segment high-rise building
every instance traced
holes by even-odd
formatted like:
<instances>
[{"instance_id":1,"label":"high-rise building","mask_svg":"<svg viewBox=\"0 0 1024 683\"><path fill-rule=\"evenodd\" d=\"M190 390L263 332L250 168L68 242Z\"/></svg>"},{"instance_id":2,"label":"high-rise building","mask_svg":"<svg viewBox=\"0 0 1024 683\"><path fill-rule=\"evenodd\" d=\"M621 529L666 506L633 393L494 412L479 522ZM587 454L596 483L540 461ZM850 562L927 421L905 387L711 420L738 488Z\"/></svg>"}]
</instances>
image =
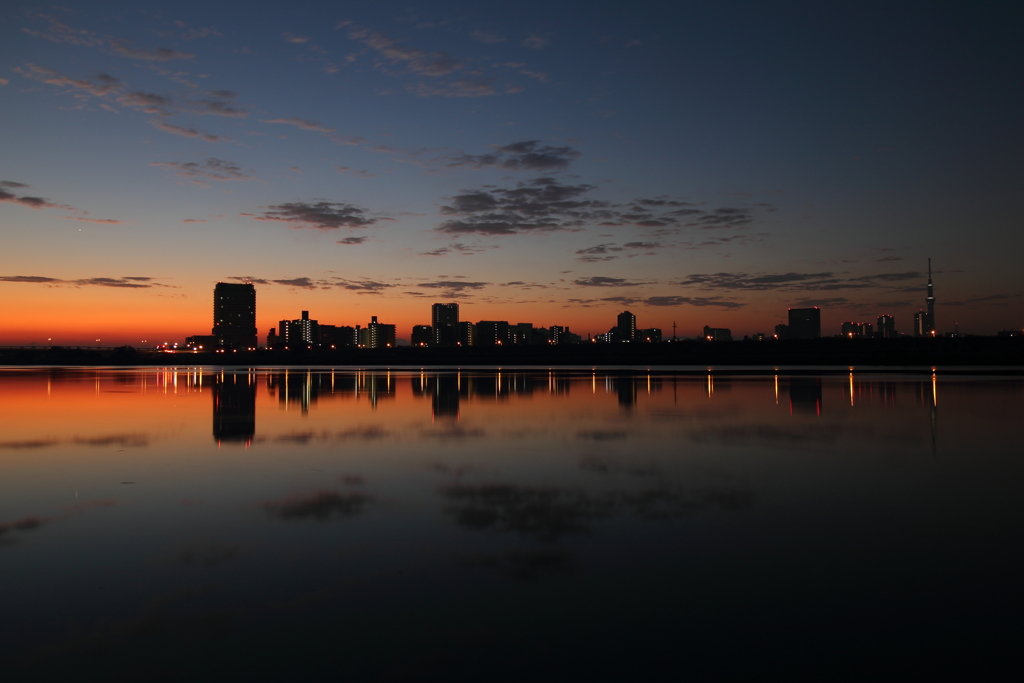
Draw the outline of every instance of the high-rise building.
<instances>
[{"instance_id":1,"label":"high-rise building","mask_svg":"<svg viewBox=\"0 0 1024 683\"><path fill-rule=\"evenodd\" d=\"M462 321L458 323L457 330L458 328L457 344L461 346L473 346L475 342L475 325L468 321Z\"/></svg>"},{"instance_id":2,"label":"high-rise building","mask_svg":"<svg viewBox=\"0 0 1024 683\"><path fill-rule=\"evenodd\" d=\"M211 333L219 347L229 349L255 349L257 345L256 312L256 294L254 285L250 283L239 284L233 283L217 283L214 292L214 321Z\"/></svg>"},{"instance_id":3,"label":"high-rise building","mask_svg":"<svg viewBox=\"0 0 1024 683\"><path fill-rule=\"evenodd\" d=\"M377 316L372 316L371 321L366 328L366 348L391 348L395 346L396 342L396 326L392 324L383 324L378 322Z\"/></svg>"},{"instance_id":4,"label":"high-rise building","mask_svg":"<svg viewBox=\"0 0 1024 683\"><path fill-rule=\"evenodd\" d=\"M634 341L636 338L636 316L627 310L620 313L617 317L617 327L619 331L620 338L624 341Z\"/></svg>"},{"instance_id":5,"label":"high-rise building","mask_svg":"<svg viewBox=\"0 0 1024 683\"><path fill-rule=\"evenodd\" d=\"M894 338L898 336L895 327L893 316L887 315L882 315L877 318L877 331L876 336L882 338Z\"/></svg>"},{"instance_id":6,"label":"high-rise building","mask_svg":"<svg viewBox=\"0 0 1024 683\"><path fill-rule=\"evenodd\" d=\"M510 328L511 340L513 344L522 345L529 345L534 343L534 329L532 323L518 323Z\"/></svg>"},{"instance_id":7,"label":"high-rise building","mask_svg":"<svg viewBox=\"0 0 1024 683\"><path fill-rule=\"evenodd\" d=\"M322 347L335 349L342 348L350 348L357 345L356 337L354 328L350 326L337 326L333 325L319 324L319 343Z\"/></svg>"},{"instance_id":8,"label":"high-rise building","mask_svg":"<svg viewBox=\"0 0 1024 683\"><path fill-rule=\"evenodd\" d=\"M431 325L433 329L434 341L434 346L454 346L458 343L459 319L459 303L434 303L432 307Z\"/></svg>"},{"instance_id":9,"label":"high-rise building","mask_svg":"<svg viewBox=\"0 0 1024 683\"><path fill-rule=\"evenodd\" d=\"M302 311L300 319L294 322L298 324L300 339L307 344L312 345L319 341L318 326L318 321L309 319L309 311Z\"/></svg>"},{"instance_id":10,"label":"high-rise building","mask_svg":"<svg viewBox=\"0 0 1024 683\"><path fill-rule=\"evenodd\" d=\"M788 321L787 338L792 339L816 339L821 337L820 309L817 306L812 308L790 308L788 311Z\"/></svg>"},{"instance_id":11,"label":"high-rise building","mask_svg":"<svg viewBox=\"0 0 1024 683\"><path fill-rule=\"evenodd\" d=\"M921 311L915 315L915 336L936 336L936 330L934 308L935 301L931 270L931 260L929 257L928 262L928 274L926 303L927 311Z\"/></svg>"},{"instance_id":12,"label":"high-rise building","mask_svg":"<svg viewBox=\"0 0 1024 683\"><path fill-rule=\"evenodd\" d=\"M496 346L508 344L510 340L509 331L509 325L507 321L478 321L474 327L474 336L473 345L478 346Z\"/></svg>"},{"instance_id":13,"label":"high-rise building","mask_svg":"<svg viewBox=\"0 0 1024 683\"><path fill-rule=\"evenodd\" d=\"M433 327L426 325L414 325L412 329L411 340L412 347L422 347L433 346L435 343L433 335Z\"/></svg>"},{"instance_id":14,"label":"high-rise building","mask_svg":"<svg viewBox=\"0 0 1024 683\"><path fill-rule=\"evenodd\" d=\"M649 328L645 329L639 330L637 336L638 341L649 343L660 343L662 340L662 330L659 328Z\"/></svg>"},{"instance_id":15,"label":"high-rise building","mask_svg":"<svg viewBox=\"0 0 1024 683\"><path fill-rule=\"evenodd\" d=\"M841 335L845 337L871 338L874 335L871 323L845 322L841 326Z\"/></svg>"},{"instance_id":16,"label":"high-rise building","mask_svg":"<svg viewBox=\"0 0 1024 683\"><path fill-rule=\"evenodd\" d=\"M280 320L278 340L291 347L303 345L308 347L317 346L320 342L319 324L317 320L310 320L308 311L301 311L301 319L289 320Z\"/></svg>"},{"instance_id":17,"label":"high-rise building","mask_svg":"<svg viewBox=\"0 0 1024 683\"><path fill-rule=\"evenodd\" d=\"M713 328L705 325L703 332L704 332L704 339L708 341L732 341L731 330L728 328Z\"/></svg>"},{"instance_id":18,"label":"high-rise building","mask_svg":"<svg viewBox=\"0 0 1024 683\"><path fill-rule=\"evenodd\" d=\"M927 313L922 310L914 313L914 337L920 337L929 336L928 331Z\"/></svg>"}]
</instances>

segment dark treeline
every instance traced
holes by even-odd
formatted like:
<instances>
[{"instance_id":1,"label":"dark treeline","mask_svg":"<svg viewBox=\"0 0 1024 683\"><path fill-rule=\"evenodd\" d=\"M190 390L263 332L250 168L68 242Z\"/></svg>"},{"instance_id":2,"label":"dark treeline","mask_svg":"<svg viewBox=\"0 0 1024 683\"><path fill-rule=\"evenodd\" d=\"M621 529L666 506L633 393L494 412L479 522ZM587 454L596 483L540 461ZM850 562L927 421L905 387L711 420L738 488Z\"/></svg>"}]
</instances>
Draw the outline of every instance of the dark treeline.
<instances>
[{"instance_id":1,"label":"dark treeline","mask_svg":"<svg viewBox=\"0 0 1024 683\"><path fill-rule=\"evenodd\" d=\"M424 366L546 366L575 365L605 366L742 365L762 366L827 365L891 366L1024 365L1024 337L965 337L932 339L924 338L878 339L825 338L816 340L711 342L691 340L657 344L592 344L525 346L432 348L266 350L231 353L162 353L125 347L102 350L65 347L0 349L0 365L251 365Z\"/></svg>"}]
</instances>

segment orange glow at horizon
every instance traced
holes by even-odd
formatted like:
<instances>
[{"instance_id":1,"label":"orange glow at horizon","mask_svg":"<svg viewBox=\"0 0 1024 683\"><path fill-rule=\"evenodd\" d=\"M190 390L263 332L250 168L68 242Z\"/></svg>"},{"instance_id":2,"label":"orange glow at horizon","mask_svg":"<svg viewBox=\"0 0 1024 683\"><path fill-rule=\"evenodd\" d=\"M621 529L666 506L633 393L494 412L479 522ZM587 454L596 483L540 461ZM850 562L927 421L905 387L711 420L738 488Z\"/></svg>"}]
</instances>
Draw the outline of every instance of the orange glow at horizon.
<instances>
[{"instance_id":1,"label":"orange glow at horizon","mask_svg":"<svg viewBox=\"0 0 1024 683\"><path fill-rule=\"evenodd\" d=\"M210 334L212 326L212 283L209 287L167 288L41 287L37 285L21 285L6 299L4 327L0 329L0 345L132 345L183 342L187 336ZM400 298L344 292L257 286L257 326L260 344L265 343L267 333L282 320L298 319L304 309L321 324L365 326L375 314L383 324L396 324L397 338L408 339L414 325L430 325L432 303L459 303L461 321L506 320L511 324L530 322L535 328L562 325L583 337L605 333L616 324L615 317L626 308L637 314L639 327L660 327L664 339L671 339L672 319L679 320L679 336L696 336L706 319L723 320L724 315L682 315L669 309L654 311L614 304L591 308L556 302L477 304L444 298Z\"/></svg>"}]
</instances>

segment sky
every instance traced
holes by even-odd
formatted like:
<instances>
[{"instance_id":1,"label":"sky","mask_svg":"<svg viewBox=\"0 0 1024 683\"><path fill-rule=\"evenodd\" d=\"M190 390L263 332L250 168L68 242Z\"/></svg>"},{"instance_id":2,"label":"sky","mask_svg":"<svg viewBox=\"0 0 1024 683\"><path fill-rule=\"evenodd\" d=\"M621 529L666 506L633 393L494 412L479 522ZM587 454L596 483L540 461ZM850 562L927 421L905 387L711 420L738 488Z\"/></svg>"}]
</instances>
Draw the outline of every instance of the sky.
<instances>
[{"instance_id":1,"label":"sky","mask_svg":"<svg viewBox=\"0 0 1024 683\"><path fill-rule=\"evenodd\" d=\"M637 326L694 338L705 325L731 328L734 337L773 330L791 307L821 306L823 334L838 334L841 323L894 315L898 331L911 333L913 314L924 306L928 258L932 258L938 332L985 334L1024 326L1024 47L1024 7L1018 3L868 2L540 2L152 3L143 1L8 5L0 21L0 344L150 345L210 332L215 283L252 281L256 286L258 335L306 310L322 323L355 326L377 316L407 339L414 324L429 324L431 303L458 301L462 320L563 325L584 336L607 332L623 309L637 315Z\"/></svg>"}]
</instances>

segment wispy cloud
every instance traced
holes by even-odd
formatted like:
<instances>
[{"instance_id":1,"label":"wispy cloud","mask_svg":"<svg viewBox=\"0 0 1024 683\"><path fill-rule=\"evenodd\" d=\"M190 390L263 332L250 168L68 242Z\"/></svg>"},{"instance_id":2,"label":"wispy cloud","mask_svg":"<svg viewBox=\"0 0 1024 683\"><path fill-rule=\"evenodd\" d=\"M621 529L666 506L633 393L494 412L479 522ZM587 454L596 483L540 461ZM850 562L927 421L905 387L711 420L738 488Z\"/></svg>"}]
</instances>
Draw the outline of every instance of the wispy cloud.
<instances>
[{"instance_id":1,"label":"wispy cloud","mask_svg":"<svg viewBox=\"0 0 1024 683\"><path fill-rule=\"evenodd\" d=\"M118 112L111 104L157 117L150 120L150 124L158 129L171 134L213 142L226 141L227 138L206 132L190 126L175 125L167 121L168 118L186 113L236 118L246 118L249 112L235 105L236 94L226 90L212 90L199 97L188 96L175 98L171 96L137 90L128 90L128 85L110 74L101 73L89 79L68 77L48 68L29 63L12 69L24 77L66 89L80 99L87 95L102 99L101 107L112 112Z\"/></svg>"},{"instance_id":2,"label":"wispy cloud","mask_svg":"<svg viewBox=\"0 0 1024 683\"><path fill-rule=\"evenodd\" d=\"M172 286L156 282L154 278L141 276L111 277L96 277L70 280L40 276L30 276L18 275L16 276L0 276L0 282L39 284L58 286L94 286L136 289L158 287L170 287Z\"/></svg>"},{"instance_id":3,"label":"wispy cloud","mask_svg":"<svg viewBox=\"0 0 1024 683\"><path fill-rule=\"evenodd\" d=\"M12 69L16 72L27 78L40 81L48 84L88 93L97 97L103 97L114 92L123 87L119 79L107 74L100 74L92 80L84 79L76 79L65 76L51 69L34 64L30 63Z\"/></svg>"},{"instance_id":4,"label":"wispy cloud","mask_svg":"<svg viewBox=\"0 0 1024 683\"><path fill-rule=\"evenodd\" d=\"M578 261L592 263L614 260L624 253L635 252L631 256L636 252L642 250L648 251L654 249L663 248L662 244L655 242L634 241L625 243L619 246L614 243L604 243L581 249L576 251Z\"/></svg>"},{"instance_id":5,"label":"wispy cloud","mask_svg":"<svg viewBox=\"0 0 1024 683\"><path fill-rule=\"evenodd\" d=\"M81 222L86 222L98 224L106 224L110 225L123 224L123 221L115 219L97 219L79 216L63 216L62 219L69 220L73 220Z\"/></svg>"},{"instance_id":6,"label":"wispy cloud","mask_svg":"<svg viewBox=\"0 0 1024 683\"><path fill-rule=\"evenodd\" d=\"M48 23L46 30L26 28L21 29L25 34L55 43L65 43L100 48L119 56L146 61L165 62L175 60L193 60L196 54L183 52L165 47L148 49L135 46L132 40L99 35L85 29L75 28L49 15L37 15Z\"/></svg>"},{"instance_id":7,"label":"wispy cloud","mask_svg":"<svg viewBox=\"0 0 1024 683\"><path fill-rule=\"evenodd\" d=\"M517 184L513 189L484 189L466 192L453 197L451 204L442 206L441 214L458 217L444 221L436 230L450 234L475 233L489 235L503 235L576 229L588 222L600 219L611 205L606 202L581 198L594 187L586 184L576 185L563 185L553 178L545 177Z\"/></svg>"},{"instance_id":8,"label":"wispy cloud","mask_svg":"<svg viewBox=\"0 0 1024 683\"><path fill-rule=\"evenodd\" d=\"M540 145L540 141L528 140L501 146L494 146L494 152L481 155L464 154L451 158L448 167L468 166L476 168L493 167L517 171L555 171L567 169L572 160L580 156L580 152L568 146L560 146Z\"/></svg>"},{"instance_id":9,"label":"wispy cloud","mask_svg":"<svg viewBox=\"0 0 1024 683\"><path fill-rule=\"evenodd\" d=\"M745 207L726 207L710 210L695 208L691 203L661 198L635 200L625 205L584 197L596 187L588 184L568 185L550 176L522 182L510 189L488 186L475 190L466 190L441 207L441 214L457 217L443 222L436 231L452 234L472 233L498 235L580 229L587 225L602 227L635 226L658 238L680 234L686 227L696 231L704 229L742 228L754 221L753 210ZM563 165L576 154L571 148L538 148L535 140L502 147L510 156L504 157L500 154L475 156L463 155L454 158L456 164L500 164L511 159L512 167ZM747 234L727 234L698 244L693 240L682 243L688 247L723 245L735 240L751 241L761 237ZM589 253L578 252L584 261L611 260L608 253L617 247L606 244ZM652 249L662 246L659 242L637 240L626 243L621 249Z\"/></svg>"},{"instance_id":10,"label":"wispy cloud","mask_svg":"<svg viewBox=\"0 0 1024 683\"><path fill-rule=\"evenodd\" d=\"M699 307L716 307L728 309L740 308L746 304L730 300L724 299L721 297L696 297L674 296L652 296L640 300L644 305L658 307L668 307L684 305Z\"/></svg>"},{"instance_id":11,"label":"wispy cloud","mask_svg":"<svg viewBox=\"0 0 1024 683\"><path fill-rule=\"evenodd\" d=\"M112 52L121 56L141 60L163 62L174 60L190 60L196 58L194 53L181 52L168 48L145 49L134 46L132 41L124 39L112 39L108 44Z\"/></svg>"},{"instance_id":12,"label":"wispy cloud","mask_svg":"<svg viewBox=\"0 0 1024 683\"><path fill-rule=\"evenodd\" d=\"M502 42L506 40L505 37L493 32L478 29L470 32L470 37L478 42L488 44L492 44Z\"/></svg>"},{"instance_id":13,"label":"wispy cloud","mask_svg":"<svg viewBox=\"0 0 1024 683\"><path fill-rule=\"evenodd\" d=\"M201 139L208 142L217 142L226 141L227 138L196 129L192 127L174 125L162 120L156 119L150 121L150 124L162 131L176 135L189 138Z\"/></svg>"},{"instance_id":14,"label":"wispy cloud","mask_svg":"<svg viewBox=\"0 0 1024 683\"><path fill-rule=\"evenodd\" d=\"M289 125L297 127L303 130L326 133L335 131L336 129L323 125L316 121L297 118L276 118L278 119L263 120L264 123Z\"/></svg>"},{"instance_id":15,"label":"wispy cloud","mask_svg":"<svg viewBox=\"0 0 1024 683\"><path fill-rule=\"evenodd\" d=\"M73 210L70 206L56 204L43 197L24 195L19 196L6 190L0 189L0 202L4 202L22 205L33 209L50 208L55 208L65 210ZM5 185L12 188L17 186L28 187L19 183L8 181Z\"/></svg>"},{"instance_id":16,"label":"wispy cloud","mask_svg":"<svg viewBox=\"0 0 1024 683\"><path fill-rule=\"evenodd\" d=\"M353 28L348 32L351 39L362 43L375 51L379 57L390 65L403 67L406 71L421 75L438 77L450 74L462 68L463 64L458 60L442 52L429 53L422 50L405 46L399 42L384 35L364 28Z\"/></svg>"},{"instance_id":17,"label":"wispy cloud","mask_svg":"<svg viewBox=\"0 0 1024 683\"><path fill-rule=\"evenodd\" d=\"M443 290L443 296L450 298L457 298L466 295L468 292L480 290L490 285L490 283L484 282L474 282L463 280L440 280L420 283L414 286L421 288Z\"/></svg>"},{"instance_id":18,"label":"wispy cloud","mask_svg":"<svg viewBox=\"0 0 1024 683\"><path fill-rule=\"evenodd\" d=\"M586 287L627 287L638 286L650 283L640 282L633 282L626 279L601 276L592 276L594 277L581 278L574 280L573 284Z\"/></svg>"},{"instance_id":19,"label":"wispy cloud","mask_svg":"<svg viewBox=\"0 0 1024 683\"><path fill-rule=\"evenodd\" d=\"M250 216L256 220L291 223L293 228L309 228L327 231L343 228L365 228L373 225L382 219L370 215L363 209L351 204L340 202L314 201L310 202L292 202L269 206L261 216Z\"/></svg>"},{"instance_id":20,"label":"wispy cloud","mask_svg":"<svg viewBox=\"0 0 1024 683\"><path fill-rule=\"evenodd\" d=\"M308 277L299 277L299 278L271 280L273 283L292 287L308 289L313 289L318 287L320 283L312 280Z\"/></svg>"},{"instance_id":21,"label":"wispy cloud","mask_svg":"<svg viewBox=\"0 0 1024 683\"><path fill-rule=\"evenodd\" d=\"M451 253L456 253L467 256L497 248L497 245L479 246L481 245L468 245L461 243L454 243L426 252L421 252L420 255L433 256L440 256Z\"/></svg>"},{"instance_id":22,"label":"wispy cloud","mask_svg":"<svg viewBox=\"0 0 1024 683\"><path fill-rule=\"evenodd\" d=\"M362 294L382 294L384 290L395 286L394 285L365 279L363 280L351 280L343 278L334 278L335 282L335 286Z\"/></svg>"},{"instance_id":23,"label":"wispy cloud","mask_svg":"<svg viewBox=\"0 0 1024 683\"><path fill-rule=\"evenodd\" d=\"M335 128L330 127L313 120L302 119L294 118L281 118L266 120L262 123L289 125L307 131L320 133L336 144L343 145L363 145L368 142L360 137L344 135L337 132Z\"/></svg>"},{"instance_id":24,"label":"wispy cloud","mask_svg":"<svg viewBox=\"0 0 1024 683\"><path fill-rule=\"evenodd\" d=\"M494 96L498 93L497 80L492 77L473 76L475 77L468 77L445 83L424 83L410 84L406 88L409 92L421 97L460 97L465 98Z\"/></svg>"},{"instance_id":25,"label":"wispy cloud","mask_svg":"<svg viewBox=\"0 0 1024 683\"><path fill-rule=\"evenodd\" d=\"M256 176L243 172L241 167L232 162L210 157L204 162L152 162L150 166L166 168L175 171L177 175L205 185L200 179L205 179L217 181L234 181L253 180Z\"/></svg>"},{"instance_id":26,"label":"wispy cloud","mask_svg":"<svg viewBox=\"0 0 1024 683\"><path fill-rule=\"evenodd\" d=\"M339 174L350 175L363 179L367 179L375 177L375 174L366 170L358 170L339 165L335 165L335 169Z\"/></svg>"},{"instance_id":27,"label":"wispy cloud","mask_svg":"<svg viewBox=\"0 0 1024 683\"><path fill-rule=\"evenodd\" d=\"M793 272L781 273L758 273L754 274L721 272L710 274L693 274L673 283L682 286L718 290L747 290L760 291L775 290L792 291L862 289L885 286L909 280L919 279L923 276L917 272L887 273L850 277L832 272L804 273Z\"/></svg>"}]
</instances>

